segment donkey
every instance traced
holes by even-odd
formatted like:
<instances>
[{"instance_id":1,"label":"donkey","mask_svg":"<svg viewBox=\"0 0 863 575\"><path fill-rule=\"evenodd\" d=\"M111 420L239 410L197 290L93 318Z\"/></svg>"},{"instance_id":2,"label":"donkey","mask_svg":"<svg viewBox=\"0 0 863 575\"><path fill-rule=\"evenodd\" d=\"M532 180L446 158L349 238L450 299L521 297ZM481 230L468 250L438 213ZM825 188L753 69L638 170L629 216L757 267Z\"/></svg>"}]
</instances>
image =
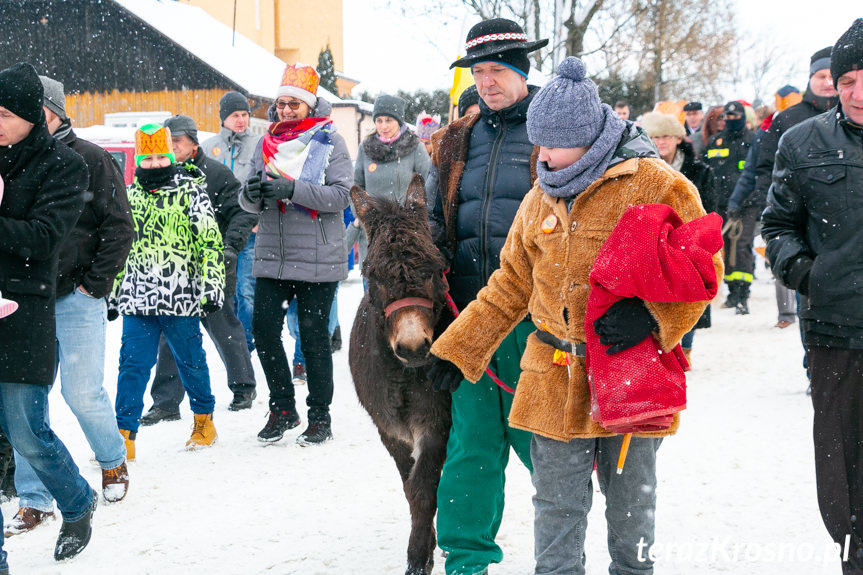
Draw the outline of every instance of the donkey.
<instances>
[{"instance_id":1,"label":"donkey","mask_svg":"<svg viewBox=\"0 0 863 575\"><path fill-rule=\"evenodd\" d=\"M445 261L433 243L428 223L422 177L415 174L409 186L405 206L388 200L373 198L356 185L351 191L354 208L368 236L368 249L362 272L368 282L368 289L359 306L350 337L349 364L358 398L377 427L383 444L396 463L411 512L411 531L408 544L406 575L426 575L432 572L436 542L433 520L436 513L436 493L445 456L451 421L451 394L434 391L426 378L426 367L432 342L453 319L445 300L448 287L443 276Z\"/></svg>"}]
</instances>

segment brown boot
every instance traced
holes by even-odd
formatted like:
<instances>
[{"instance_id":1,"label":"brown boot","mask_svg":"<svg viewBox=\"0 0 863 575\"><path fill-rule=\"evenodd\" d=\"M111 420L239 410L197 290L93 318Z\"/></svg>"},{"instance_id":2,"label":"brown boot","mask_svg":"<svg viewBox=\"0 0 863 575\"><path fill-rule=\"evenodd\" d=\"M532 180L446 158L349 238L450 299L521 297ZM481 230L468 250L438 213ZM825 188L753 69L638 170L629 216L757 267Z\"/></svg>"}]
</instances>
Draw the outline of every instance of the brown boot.
<instances>
[{"instance_id":1,"label":"brown boot","mask_svg":"<svg viewBox=\"0 0 863 575\"><path fill-rule=\"evenodd\" d=\"M135 461L135 447L136 433L129 430L120 429L119 432L124 438L127 456L125 461Z\"/></svg>"},{"instance_id":2,"label":"brown boot","mask_svg":"<svg viewBox=\"0 0 863 575\"><path fill-rule=\"evenodd\" d=\"M35 509L27 507L21 507L15 515L5 527L4 532L4 537L9 537L30 531L37 527L48 519L54 519L54 512L45 512Z\"/></svg>"},{"instance_id":3,"label":"brown boot","mask_svg":"<svg viewBox=\"0 0 863 575\"><path fill-rule=\"evenodd\" d=\"M119 466L109 470L102 469L102 482L103 496L107 502L111 503L120 501L125 497L128 490L129 478L127 467L125 461Z\"/></svg>"},{"instance_id":4,"label":"brown boot","mask_svg":"<svg viewBox=\"0 0 863 575\"><path fill-rule=\"evenodd\" d=\"M194 414L194 420L192 433L190 439L187 441L185 446L187 450L194 450L212 446L218 437L213 422L213 413L208 414Z\"/></svg>"}]
</instances>

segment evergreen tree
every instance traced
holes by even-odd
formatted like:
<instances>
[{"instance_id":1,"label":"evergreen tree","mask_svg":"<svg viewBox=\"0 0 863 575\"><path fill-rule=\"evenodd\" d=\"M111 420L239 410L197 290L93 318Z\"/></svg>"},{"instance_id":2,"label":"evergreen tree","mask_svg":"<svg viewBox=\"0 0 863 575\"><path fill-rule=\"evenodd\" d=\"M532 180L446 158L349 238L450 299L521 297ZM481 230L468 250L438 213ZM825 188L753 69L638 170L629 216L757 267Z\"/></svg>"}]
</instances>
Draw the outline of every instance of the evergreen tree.
<instances>
[{"instance_id":1,"label":"evergreen tree","mask_svg":"<svg viewBox=\"0 0 863 575\"><path fill-rule=\"evenodd\" d=\"M317 71L320 77L320 85L334 94L339 95L337 90L335 70L333 57L328 43L326 48L320 52L317 67Z\"/></svg>"}]
</instances>

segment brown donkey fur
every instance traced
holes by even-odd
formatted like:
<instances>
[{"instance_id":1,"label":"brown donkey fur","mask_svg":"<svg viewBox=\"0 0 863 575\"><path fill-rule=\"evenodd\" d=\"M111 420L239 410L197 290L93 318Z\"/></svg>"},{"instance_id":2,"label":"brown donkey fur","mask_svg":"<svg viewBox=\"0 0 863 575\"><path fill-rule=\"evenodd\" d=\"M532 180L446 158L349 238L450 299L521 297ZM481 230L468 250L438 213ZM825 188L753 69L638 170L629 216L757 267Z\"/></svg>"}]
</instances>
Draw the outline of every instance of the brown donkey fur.
<instances>
[{"instance_id":1,"label":"brown donkey fur","mask_svg":"<svg viewBox=\"0 0 863 575\"><path fill-rule=\"evenodd\" d=\"M436 495L451 425L451 394L434 391L426 378L426 367L432 342L453 319L445 301L447 287L443 277L445 262L433 242L428 224L422 177L415 175L408 189L405 207L388 200L372 198L356 185L351 192L354 206L368 236L368 252L362 269L369 287L359 306L350 338L349 365L359 400L377 427L383 444L397 464L411 513L411 532L408 545L406 575L426 575L432 572L436 542L433 520L436 513Z\"/></svg>"}]
</instances>

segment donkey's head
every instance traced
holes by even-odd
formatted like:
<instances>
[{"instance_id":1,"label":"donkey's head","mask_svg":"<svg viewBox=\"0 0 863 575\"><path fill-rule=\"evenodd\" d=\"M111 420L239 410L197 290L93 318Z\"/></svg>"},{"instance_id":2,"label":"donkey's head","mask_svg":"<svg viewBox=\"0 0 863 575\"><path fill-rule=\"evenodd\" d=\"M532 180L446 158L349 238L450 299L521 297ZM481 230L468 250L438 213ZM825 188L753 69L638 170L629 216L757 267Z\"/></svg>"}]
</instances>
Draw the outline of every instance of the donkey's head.
<instances>
[{"instance_id":1,"label":"donkey's head","mask_svg":"<svg viewBox=\"0 0 863 575\"><path fill-rule=\"evenodd\" d=\"M416 173L408 187L405 206L388 200L370 197L361 187L354 186L351 193L355 209L368 237L368 249L362 270L368 282L368 298L377 315L376 320L394 355L407 367L417 367L427 362L437 323L445 305L446 285L443 275L445 262L433 242L428 224L423 179Z\"/></svg>"}]
</instances>

